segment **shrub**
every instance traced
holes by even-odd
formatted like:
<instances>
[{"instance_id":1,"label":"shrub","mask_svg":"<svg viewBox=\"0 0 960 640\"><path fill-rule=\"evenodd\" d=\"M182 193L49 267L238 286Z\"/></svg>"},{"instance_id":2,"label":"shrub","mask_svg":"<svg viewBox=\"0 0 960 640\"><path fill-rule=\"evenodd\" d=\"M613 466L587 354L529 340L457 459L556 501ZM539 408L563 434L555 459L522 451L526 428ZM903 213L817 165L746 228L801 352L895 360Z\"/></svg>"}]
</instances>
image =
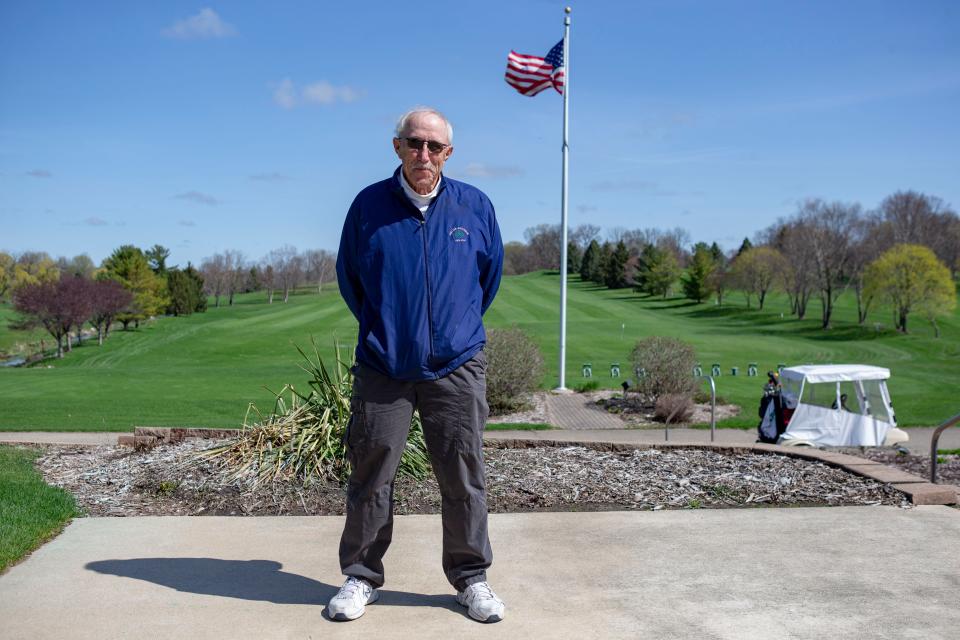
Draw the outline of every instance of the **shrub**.
<instances>
[{"instance_id":1,"label":"shrub","mask_svg":"<svg viewBox=\"0 0 960 640\"><path fill-rule=\"evenodd\" d=\"M636 391L653 405L658 399L667 394L677 394L690 398L697 388L697 380L691 375L697 358L692 346L676 338L653 336L637 342L631 354L633 369L643 368L646 374L637 380Z\"/></svg>"},{"instance_id":2,"label":"shrub","mask_svg":"<svg viewBox=\"0 0 960 640\"><path fill-rule=\"evenodd\" d=\"M309 376L310 393L301 393L288 384L277 394L273 412L265 415L251 403L240 435L224 445L200 451L197 455L202 458L220 458L231 470L231 477L237 479L253 476L255 484L280 480L299 480L306 486L315 479L324 478L345 482L350 472L343 441L349 419L353 380L349 365L341 356L339 345L335 345L336 355L335 368L329 369L320 355L318 347L311 336L313 358L297 346L304 361L300 366ZM421 480L429 473L430 465L419 415L415 411L397 474ZM257 415L256 421L248 422L251 412Z\"/></svg>"},{"instance_id":3,"label":"shrub","mask_svg":"<svg viewBox=\"0 0 960 640\"><path fill-rule=\"evenodd\" d=\"M488 329L485 350L488 362L486 395L491 415L501 415L515 411L524 407L524 395L537 389L544 375L544 360L537 344L519 328L512 327L507 329Z\"/></svg>"},{"instance_id":4,"label":"shrub","mask_svg":"<svg viewBox=\"0 0 960 640\"><path fill-rule=\"evenodd\" d=\"M574 386L574 391L580 393L584 393L598 390L600 386L598 381L594 380L589 380L578 384Z\"/></svg>"},{"instance_id":5,"label":"shrub","mask_svg":"<svg viewBox=\"0 0 960 640\"><path fill-rule=\"evenodd\" d=\"M693 412L693 404L692 400L689 396L680 394L666 394L657 399L655 406L655 418L667 424L685 422L689 420Z\"/></svg>"}]
</instances>

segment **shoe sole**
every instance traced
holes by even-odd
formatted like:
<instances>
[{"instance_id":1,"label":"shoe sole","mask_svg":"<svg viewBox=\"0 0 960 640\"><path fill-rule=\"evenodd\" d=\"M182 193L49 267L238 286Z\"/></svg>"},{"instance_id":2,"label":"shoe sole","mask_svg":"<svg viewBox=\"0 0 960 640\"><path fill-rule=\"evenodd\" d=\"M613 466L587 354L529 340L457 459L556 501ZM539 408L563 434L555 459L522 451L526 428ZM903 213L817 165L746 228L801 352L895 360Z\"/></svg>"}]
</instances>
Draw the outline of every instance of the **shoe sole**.
<instances>
[{"instance_id":1,"label":"shoe sole","mask_svg":"<svg viewBox=\"0 0 960 640\"><path fill-rule=\"evenodd\" d=\"M456 598L457 603L460 605L468 608L468 616L472 619L479 622L484 623L492 623L502 621L503 617L495 614L487 617L488 618L481 618L474 615L472 610L470 610L469 605L463 602L461 602L459 598Z\"/></svg>"},{"instance_id":2,"label":"shoe sole","mask_svg":"<svg viewBox=\"0 0 960 640\"><path fill-rule=\"evenodd\" d=\"M498 622L502 620L502 616L492 615L485 619L483 619L470 615L471 618L477 621L485 624Z\"/></svg>"},{"instance_id":3,"label":"shoe sole","mask_svg":"<svg viewBox=\"0 0 960 640\"><path fill-rule=\"evenodd\" d=\"M363 608L355 615L351 617L344 613L339 613L331 615L328 606L327 611L328 616L332 621L342 622L355 620L362 616L365 612L365 606L375 603L379 598L379 591L374 590L371 597Z\"/></svg>"}]
</instances>

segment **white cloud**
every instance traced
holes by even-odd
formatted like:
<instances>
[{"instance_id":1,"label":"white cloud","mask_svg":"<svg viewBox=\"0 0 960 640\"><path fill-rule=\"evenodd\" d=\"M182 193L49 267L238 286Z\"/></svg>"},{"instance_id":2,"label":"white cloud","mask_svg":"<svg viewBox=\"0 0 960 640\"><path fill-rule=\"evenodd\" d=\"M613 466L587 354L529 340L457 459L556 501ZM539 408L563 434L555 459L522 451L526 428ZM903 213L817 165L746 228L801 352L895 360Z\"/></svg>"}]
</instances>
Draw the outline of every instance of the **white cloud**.
<instances>
[{"instance_id":1,"label":"white cloud","mask_svg":"<svg viewBox=\"0 0 960 640\"><path fill-rule=\"evenodd\" d=\"M94 216L86 218L82 221L84 225L93 226L104 226L108 224L107 220Z\"/></svg>"},{"instance_id":2,"label":"white cloud","mask_svg":"<svg viewBox=\"0 0 960 640\"><path fill-rule=\"evenodd\" d=\"M195 226L195 222L191 220L187 220L183 219L178 222L179 226L189 227L193 227Z\"/></svg>"},{"instance_id":3,"label":"white cloud","mask_svg":"<svg viewBox=\"0 0 960 640\"><path fill-rule=\"evenodd\" d=\"M335 86L325 81L321 81L304 87L302 94L305 102L326 105L338 102L350 103L355 101L361 97L361 93L357 90L348 86Z\"/></svg>"},{"instance_id":4,"label":"white cloud","mask_svg":"<svg viewBox=\"0 0 960 640\"><path fill-rule=\"evenodd\" d=\"M468 163L461 174L468 177L491 178L501 178L521 176L524 172L521 168L514 166L504 166L488 165L481 163Z\"/></svg>"},{"instance_id":5,"label":"white cloud","mask_svg":"<svg viewBox=\"0 0 960 640\"><path fill-rule=\"evenodd\" d=\"M363 91L346 85L336 86L326 81L322 81L308 85L298 89L290 78L285 78L274 86L273 102L286 109L291 109L298 106L311 104L328 105L339 103L352 103L363 97Z\"/></svg>"},{"instance_id":6,"label":"white cloud","mask_svg":"<svg viewBox=\"0 0 960 640\"><path fill-rule=\"evenodd\" d=\"M212 206L216 206L219 202L215 197L196 191L191 191L175 195L174 197L178 199L188 200L197 203Z\"/></svg>"},{"instance_id":7,"label":"white cloud","mask_svg":"<svg viewBox=\"0 0 960 640\"><path fill-rule=\"evenodd\" d=\"M197 14L181 20L176 21L173 25L163 30L163 35L171 38L182 39L203 39L231 37L237 34L236 30L232 25L225 23L215 11L207 7L202 9Z\"/></svg>"},{"instance_id":8,"label":"white cloud","mask_svg":"<svg viewBox=\"0 0 960 640\"><path fill-rule=\"evenodd\" d=\"M51 178L53 174L49 171L44 169L32 169L34 170L28 171L26 175L33 177L40 178Z\"/></svg>"},{"instance_id":9,"label":"white cloud","mask_svg":"<svg viewBox=\"0 0 960 640\"><path fill-rule=\"evenodd\" d=\"M291 109L296 106L297 100L296 91L292 81L288 78L284 78L279 84L274 91L274 101L280 106L286 109Z\"/></svg>"}]
</instances>

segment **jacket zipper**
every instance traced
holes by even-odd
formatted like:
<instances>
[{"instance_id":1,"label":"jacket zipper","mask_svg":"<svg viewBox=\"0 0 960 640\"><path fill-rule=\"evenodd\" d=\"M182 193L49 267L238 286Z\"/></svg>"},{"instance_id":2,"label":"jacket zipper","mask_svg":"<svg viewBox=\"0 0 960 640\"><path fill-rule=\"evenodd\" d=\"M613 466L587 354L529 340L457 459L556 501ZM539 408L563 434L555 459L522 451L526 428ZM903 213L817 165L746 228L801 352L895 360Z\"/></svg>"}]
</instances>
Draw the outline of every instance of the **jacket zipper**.
<instances>
[{"instance_id":1,"label":"jacket zipper","mask_svg":"<svg viewBox=\"0 0 960 640\"><path fill-rule=\"evenodd\" d=\"M426 225L426 218L425 214L421 214L421 227L424 251L424 261L426 288L428 323L430 351L429 355L432 362L434 355L434 332L432 314L432 305L430 279L429 273L428 260L429 253L428 249Z\"/></svg>"}]
</instances>

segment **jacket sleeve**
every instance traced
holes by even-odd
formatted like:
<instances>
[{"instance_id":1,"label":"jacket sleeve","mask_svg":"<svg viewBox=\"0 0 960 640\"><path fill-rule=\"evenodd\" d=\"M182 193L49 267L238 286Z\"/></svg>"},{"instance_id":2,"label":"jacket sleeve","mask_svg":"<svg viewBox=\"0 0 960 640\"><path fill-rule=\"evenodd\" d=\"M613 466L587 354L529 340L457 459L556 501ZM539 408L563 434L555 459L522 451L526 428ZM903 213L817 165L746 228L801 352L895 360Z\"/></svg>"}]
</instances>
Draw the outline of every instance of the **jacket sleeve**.
<instances>
[{"instance_id":1,"label":"jacket sleeve","mask_svg":"<svg viewBox=\"0 0 960 640\"><path fill-rule=\"evenodd\" d=\"M500 231L493 206L487 199L485 203L488 210L489 222L489 242L486 253L480 264L480 282L483 292L481 314L485 313L493 301L500 285L503 267L503 245Z\"/></svg>"},{"instance_id":2,"label":"jacket sleeve","mask_svg":"<svg viewBox=\"0 0 960 640\"><path fill-rule=\"evenodd\" d=\"M358 276L359 270L356 263L358 252L357 245L359 233L359 206L355 199L347 214L341 236L336 266L338 287L345 302L353 314L359 321L363 302L363 293L361 281Z\"/></svg>"}]
</instances>

